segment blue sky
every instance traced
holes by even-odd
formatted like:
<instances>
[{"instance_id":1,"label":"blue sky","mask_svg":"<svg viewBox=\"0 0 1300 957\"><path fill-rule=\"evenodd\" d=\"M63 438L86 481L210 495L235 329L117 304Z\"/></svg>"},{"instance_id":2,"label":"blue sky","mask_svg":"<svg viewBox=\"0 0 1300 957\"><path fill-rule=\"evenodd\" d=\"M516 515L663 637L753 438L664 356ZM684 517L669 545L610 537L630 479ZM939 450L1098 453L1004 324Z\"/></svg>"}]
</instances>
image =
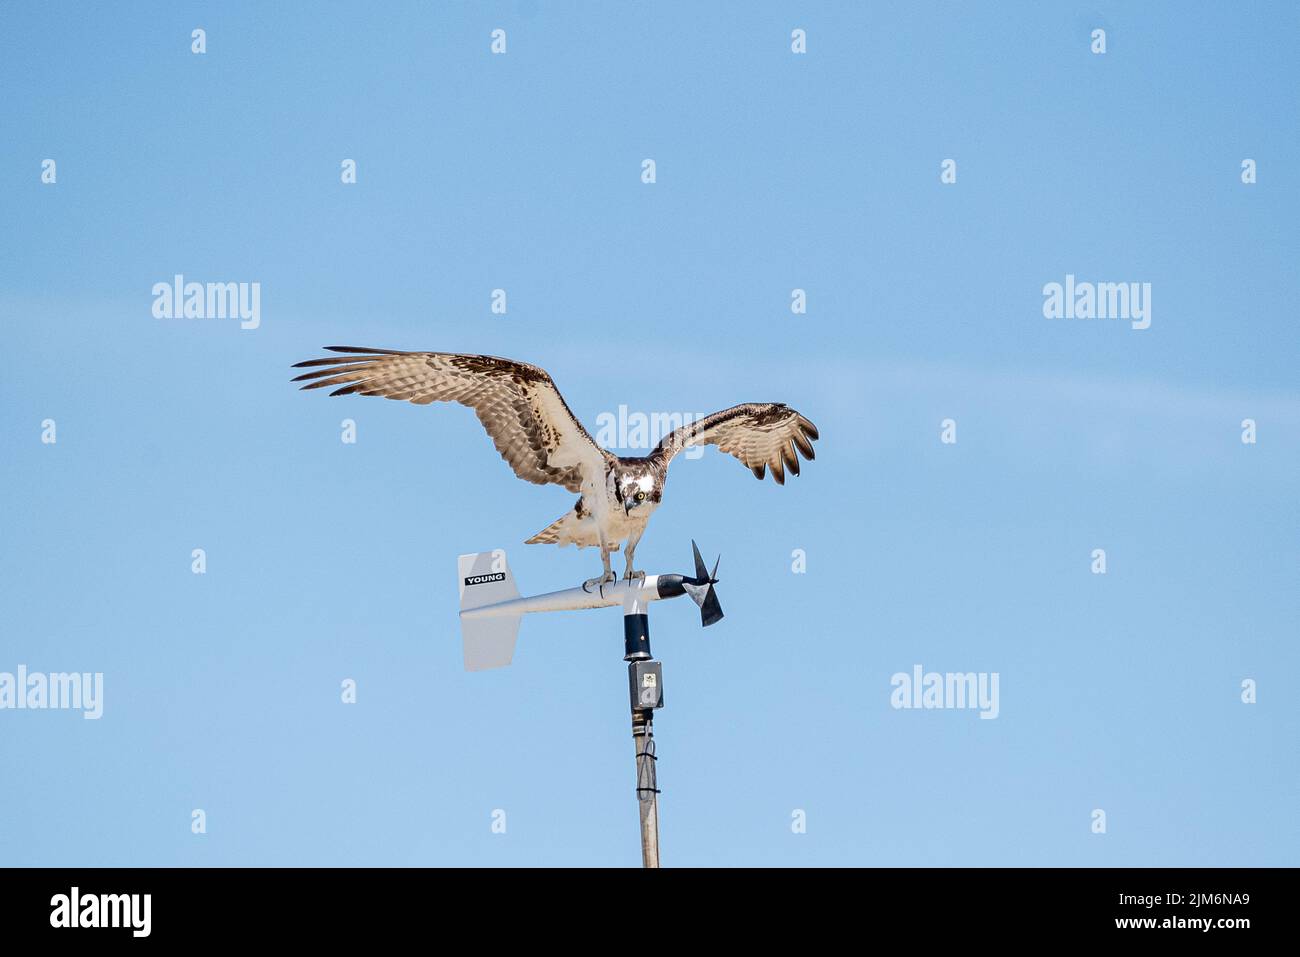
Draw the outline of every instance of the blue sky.
<instances>
[{"instance_id":1,"label":"blue sky","mask_svg":"<svg viewBox=\"0 0 1300 957\"><path fill-rule=\"evenodd\" d=\"M615 410L708 412L743 401L786 401L821 428L817 460L781 489L715 451L676 464L637 561L651 571L687 571L692 537L721 562L723 622L705 632L682 601L652 609L653 648L663 662L667 703L657 722L665 865L1297 865L1297 449L1297 10L1293 5L1083 4L653 4L459 3L386 5L134 4L114 8L8 2L0 10L0 310L9 358L0 385L0 670L104 672L104 717L92 722L71 711L0 711L0 864L187 865L635 865L639 858L620 622L615 610L526 620L512 667L473 675L461 670L455 570L458 553L504 546L525 592L566 587L596 572L596 553L519 544L572 505L571 493L519 483L466 409L297 393L288 366L333 343L506 355L546 367L584 422ZM1065 279L1152 283L1152 326L1044 319L1042 286ZM180 273L193 280L261 283L261 325L153 318L151 287ZM924 669L999 674L1000 714L890 708L891 675ZM507 315L489 311L494 288L507 290ZM807 54L790 52L792 29L807 30ZM1089 52L1093 29L1107 30L1107 53ZM193 548L206 549L207 574L191 574ZM192 809L207 812L207 834L191 834ZM506 30L507 54L489 52L494 28ZM807 290L807 314L790 312L794 288ZM357 443L340 442L342 419L357 421ZM1091 573L1093 549L1106 549L1107 574ZM1242 444L1242 419L1257 421L1257 443ZM1258 703L1241 702L1242 680L1257 681Z\"/></svg>"}]
</instances>

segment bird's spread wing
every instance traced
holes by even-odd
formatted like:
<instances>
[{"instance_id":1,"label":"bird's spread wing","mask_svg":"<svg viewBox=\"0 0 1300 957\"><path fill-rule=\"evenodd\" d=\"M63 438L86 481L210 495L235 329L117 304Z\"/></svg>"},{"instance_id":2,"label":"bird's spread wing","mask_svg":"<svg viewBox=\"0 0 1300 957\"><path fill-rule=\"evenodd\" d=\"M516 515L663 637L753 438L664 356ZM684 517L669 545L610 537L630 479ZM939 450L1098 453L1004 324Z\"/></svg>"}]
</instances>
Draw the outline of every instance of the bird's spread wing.
<instances>
[{"instance_id":1,"label":"bird's spread wing","mask_svg":"<svg viewBox=\"0 0 1300 957\"><path fill-rule=\"evenodd\" d=\"M423 405L438 401L453 401L472 408L499 451L518 477L536 484L557 484L579 493L585 475L600 480L606 457L573 415L547 372L535 366L497 357L428 352L404 352L332 345L328 350L345 354L296 363L295 368L319 367L296 377L293 381L311 380L302 389L334 387L330 395L376 395Z\"/></svg>"},{"instance_id":2,"label":"bird's spread wing","mask_svg":"<svg viewBox=\"0 0 1300 957\"><path fill-rule=\"evenodd\" d=\"M816 427L796 411L778 403L748 403L718 412L676 430L664 438L651 455L665 468L675 454L690 445L713 444L742 462L762 481L769 467L775 482L784 484L786 468L799 475L799 453L811 461L815 456L812 442L820 437Z\"/></svg>"}]
</instances>

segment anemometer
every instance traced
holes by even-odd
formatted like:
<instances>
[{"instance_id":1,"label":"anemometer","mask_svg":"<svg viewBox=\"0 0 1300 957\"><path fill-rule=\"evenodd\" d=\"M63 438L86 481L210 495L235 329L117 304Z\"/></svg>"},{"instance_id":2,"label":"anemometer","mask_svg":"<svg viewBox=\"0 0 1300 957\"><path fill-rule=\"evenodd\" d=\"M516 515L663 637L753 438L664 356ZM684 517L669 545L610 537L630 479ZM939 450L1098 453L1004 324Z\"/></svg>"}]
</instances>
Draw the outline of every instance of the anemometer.
<instances>
[{"instance_id":1,"label":"anemometer","mask_svg":"<svg viewBox=\"0 0 1300 957\"><path fill-rule=\"evenodd\" d=\"M520 597L503 550L459 556L460 612L465 669L475 672L511 664L522 616L530 612L580 610L622 605L624 616L624 660L628 662L629 700L635 749L643 867L659 867L656 760L653 733L653 712L664 705L662 664L651 656L647 607L654 601L689 595L701 610L701 623L707 627L724 617L714 588L718 562L710 573L693 541L694 576L675 574L651 575L592 586L582 586L530 597Z\"/></svg>"}]
</instances>

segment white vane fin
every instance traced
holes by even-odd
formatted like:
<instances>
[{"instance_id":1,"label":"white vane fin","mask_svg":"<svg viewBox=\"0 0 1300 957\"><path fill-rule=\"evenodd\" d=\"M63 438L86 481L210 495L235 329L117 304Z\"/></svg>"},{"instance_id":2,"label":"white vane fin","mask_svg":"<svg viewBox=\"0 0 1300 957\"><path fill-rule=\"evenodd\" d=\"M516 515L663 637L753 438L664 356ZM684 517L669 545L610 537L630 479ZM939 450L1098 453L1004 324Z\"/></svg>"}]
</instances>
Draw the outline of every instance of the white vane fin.
<instances>
[{"instance_id":1,"label":"white vane fin","mask_svg":"<svg viewBox=\"0 0 1300 957\"><path fill-rule=\"evenodd\" d=\"M464 611L515 599L520 597L503 549L458 556L460 611ZM477 671L506 666L512 662L521 615L515 614L467 620L462 616L463 657L466 670Z\"/></svg>"}]
</instances>

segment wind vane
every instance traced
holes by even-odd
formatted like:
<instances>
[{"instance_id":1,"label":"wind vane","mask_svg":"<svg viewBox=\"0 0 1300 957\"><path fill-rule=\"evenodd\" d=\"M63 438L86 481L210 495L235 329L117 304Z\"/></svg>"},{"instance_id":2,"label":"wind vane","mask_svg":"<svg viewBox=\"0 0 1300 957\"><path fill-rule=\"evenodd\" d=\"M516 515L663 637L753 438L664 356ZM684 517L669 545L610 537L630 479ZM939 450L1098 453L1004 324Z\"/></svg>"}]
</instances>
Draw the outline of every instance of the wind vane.
<instances>
[{"instance_id":1,"label":"wind vane","mask_svg":"<svg viewBox=\"0 0 1300 957\"><path fill-rule=\"evenodd\" d=\"M593 583L530 597L520 597L503 550L459 555L460 613L465 669L473 672L509 665L513 658L521 616L531 612L580 610L622 605L624 620L624 660L628 662L629 689L636 762L643 867L659 867L656 760L653 733L653 712L664 704L661 662L652 658L649 641L648 607L651 602L687 595L700 607L702 625L708 627L724 617L714 588L720 557L710 573L693 540L694 575L662 574L598 584Z\"/></svg>"}]
</instances>

